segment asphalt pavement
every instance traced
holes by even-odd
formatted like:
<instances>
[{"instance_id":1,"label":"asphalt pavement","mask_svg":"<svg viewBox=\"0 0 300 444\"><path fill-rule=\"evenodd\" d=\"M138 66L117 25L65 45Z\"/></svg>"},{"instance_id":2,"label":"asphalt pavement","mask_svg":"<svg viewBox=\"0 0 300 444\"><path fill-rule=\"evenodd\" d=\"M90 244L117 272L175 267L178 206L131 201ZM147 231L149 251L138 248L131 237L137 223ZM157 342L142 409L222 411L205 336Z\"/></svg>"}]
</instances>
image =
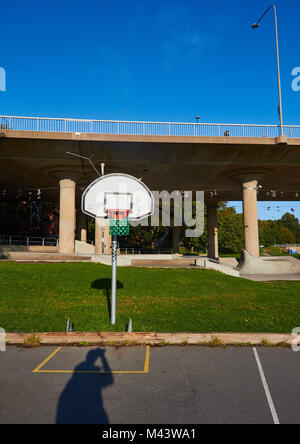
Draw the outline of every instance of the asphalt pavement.
<instances>
[{"instance_id":1,"label":"asphalt pavement","mask_svg":"<svg viewBox=\"0 0 300 444\"><path fill-rule=\"evenodd\" d=\"M300 424L300 353L278 348L214 348L190 346L175 347L111 347L107 348L91 347L61 347L51 346L29 349L9 345L6 352L0 352L0 424L25 424L85 423L92 424L289 424Z\"/></svg>"}]
</instances>

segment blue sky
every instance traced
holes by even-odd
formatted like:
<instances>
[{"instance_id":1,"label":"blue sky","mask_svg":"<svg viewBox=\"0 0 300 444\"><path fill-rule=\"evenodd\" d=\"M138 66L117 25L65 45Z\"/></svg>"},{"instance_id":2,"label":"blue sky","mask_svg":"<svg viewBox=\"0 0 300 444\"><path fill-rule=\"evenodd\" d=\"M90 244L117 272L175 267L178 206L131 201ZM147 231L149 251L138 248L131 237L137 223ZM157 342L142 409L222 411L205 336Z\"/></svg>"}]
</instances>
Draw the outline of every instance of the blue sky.
<instances>
[{"instance_id":1,"label":"blue sky","mask_svg":"<svg viewBox=\"0 0 300 444\"><path fill-rule=\"evenodd\" d=\"M72 1L11 1L1 5L1 19L0 35L1 41L0 64L7 72L7 91L0 94L0 114L106 119L172 121L193 121L196 115L201 116L201 122L250 123L277 124L277 83L273 16L269 13L258 31L251 30L251 25L269 5L269 0L238 1L234 0L198 1L163 0L141 1L134 0L109 2L100 0ZM278 12L284 115L285 123L299 124L300 93L292 90L292 69L300 65L299 41L300 0L278 0Z\"/></svg>"}]
</instances>

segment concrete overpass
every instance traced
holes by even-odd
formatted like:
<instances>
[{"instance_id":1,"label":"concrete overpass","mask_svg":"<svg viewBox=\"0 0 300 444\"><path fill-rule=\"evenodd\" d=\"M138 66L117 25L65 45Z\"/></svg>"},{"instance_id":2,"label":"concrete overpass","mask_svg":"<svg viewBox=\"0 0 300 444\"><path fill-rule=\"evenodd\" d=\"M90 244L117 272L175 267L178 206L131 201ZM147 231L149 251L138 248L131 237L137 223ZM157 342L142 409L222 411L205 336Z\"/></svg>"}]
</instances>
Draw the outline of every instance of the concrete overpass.
<instances>
[{"instance_id":1,"label":"concrete overpass","mask_svg":"<svg viewBox=\"0 0 300 444\"><path fill-rule=\"evenodd\" d=\"M60 199L60 239L59 250L63 253L74 253L76 205L78 209L82 189L98 176L87 162L67 155L66 151L88 156L95 154L93 160L98 167L102 161L106 164L106 173L121 172L140 177L153 190L204 190L206 204L208 208L209 254L213 258L218 257L217 240L216 205L219 200L244 200L245 249L255 257L259 255L257 200L271 200L296 201L300 195L300 126L284 126L285 137L280 137L278 125L238 125L186 123L132 122L33 118L0 116L0 187L13 195L17 189L43 189L43 195L52 200ZM86 235L86 220L78 210L77 226L83 240ZM96 250L101 248L96 229ZM262 186L257 193L258 184Z\"/></svg>"}]
</instances>

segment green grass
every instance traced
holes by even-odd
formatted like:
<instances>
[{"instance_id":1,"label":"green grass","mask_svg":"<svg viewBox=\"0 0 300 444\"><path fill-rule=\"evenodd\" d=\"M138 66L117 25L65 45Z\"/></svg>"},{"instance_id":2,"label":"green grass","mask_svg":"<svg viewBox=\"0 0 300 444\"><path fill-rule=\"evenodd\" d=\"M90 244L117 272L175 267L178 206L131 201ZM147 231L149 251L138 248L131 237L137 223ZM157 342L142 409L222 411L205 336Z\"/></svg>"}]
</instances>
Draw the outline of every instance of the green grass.
<instances>
[{"instance_id":1,"label":"green grass","mask_svg":"<svg viewBox=\"0 0 300 444\"><path fill-rule=\"evenodd\" d=\"M241 256L240 254L236 253L222 253L222 251L219 255L220 258L236 258L238 262Z\"/></svg>"},{"instance_id":2,"label":"green grass","mask_svg":"<svg viewBox=\"0 0 300 444\"><path fill-rule=\"evenodd\" d=\"M24 340L23 346L28 347L37 347L41 346L41 343L40 338L39 338L33 334L32 336Z\"/></svg>"},{"instance_id":3,"label":"green grass","mask_svg":"<svg viewBox=\"0 0 300 444\"><path fill-rule=\"evenodd\" d=\"M118 268L117 325L113 329L109 323L108 301L110 282L110 268L103 265L88 263L56 264L28 264L0 263L0 325L8 332L65 331L67 318L70 317L76 331L125 331L129 318L132 318L134 331L181 332L289 332L300 323L300 282L283 282L261 283L230 277L213 271L194 269L162 269Z\"/></svg>"}]
</instances>

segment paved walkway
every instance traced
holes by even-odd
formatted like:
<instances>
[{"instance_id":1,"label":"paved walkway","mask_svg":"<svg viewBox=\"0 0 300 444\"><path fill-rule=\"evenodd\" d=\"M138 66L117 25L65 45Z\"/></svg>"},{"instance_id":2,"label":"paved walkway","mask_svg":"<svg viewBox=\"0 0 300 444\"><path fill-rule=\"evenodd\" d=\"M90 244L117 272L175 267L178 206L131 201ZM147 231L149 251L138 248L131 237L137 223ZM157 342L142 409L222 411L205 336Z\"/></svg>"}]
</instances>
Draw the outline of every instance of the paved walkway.
<instances>
[{"instance_id":1,"label":"paved walkway","mask_svg":"<svg viewBox=\"0 0 300 444\"><path fill-rule=\"evenodd\" d=\"M254 281L264 282L271 281L299 281L300 279L300 274L296 274L292 275L293 274L271 275L264 275L257 274L255 275L241 275L242 278Z\"/></svg>"}]
</instances>

